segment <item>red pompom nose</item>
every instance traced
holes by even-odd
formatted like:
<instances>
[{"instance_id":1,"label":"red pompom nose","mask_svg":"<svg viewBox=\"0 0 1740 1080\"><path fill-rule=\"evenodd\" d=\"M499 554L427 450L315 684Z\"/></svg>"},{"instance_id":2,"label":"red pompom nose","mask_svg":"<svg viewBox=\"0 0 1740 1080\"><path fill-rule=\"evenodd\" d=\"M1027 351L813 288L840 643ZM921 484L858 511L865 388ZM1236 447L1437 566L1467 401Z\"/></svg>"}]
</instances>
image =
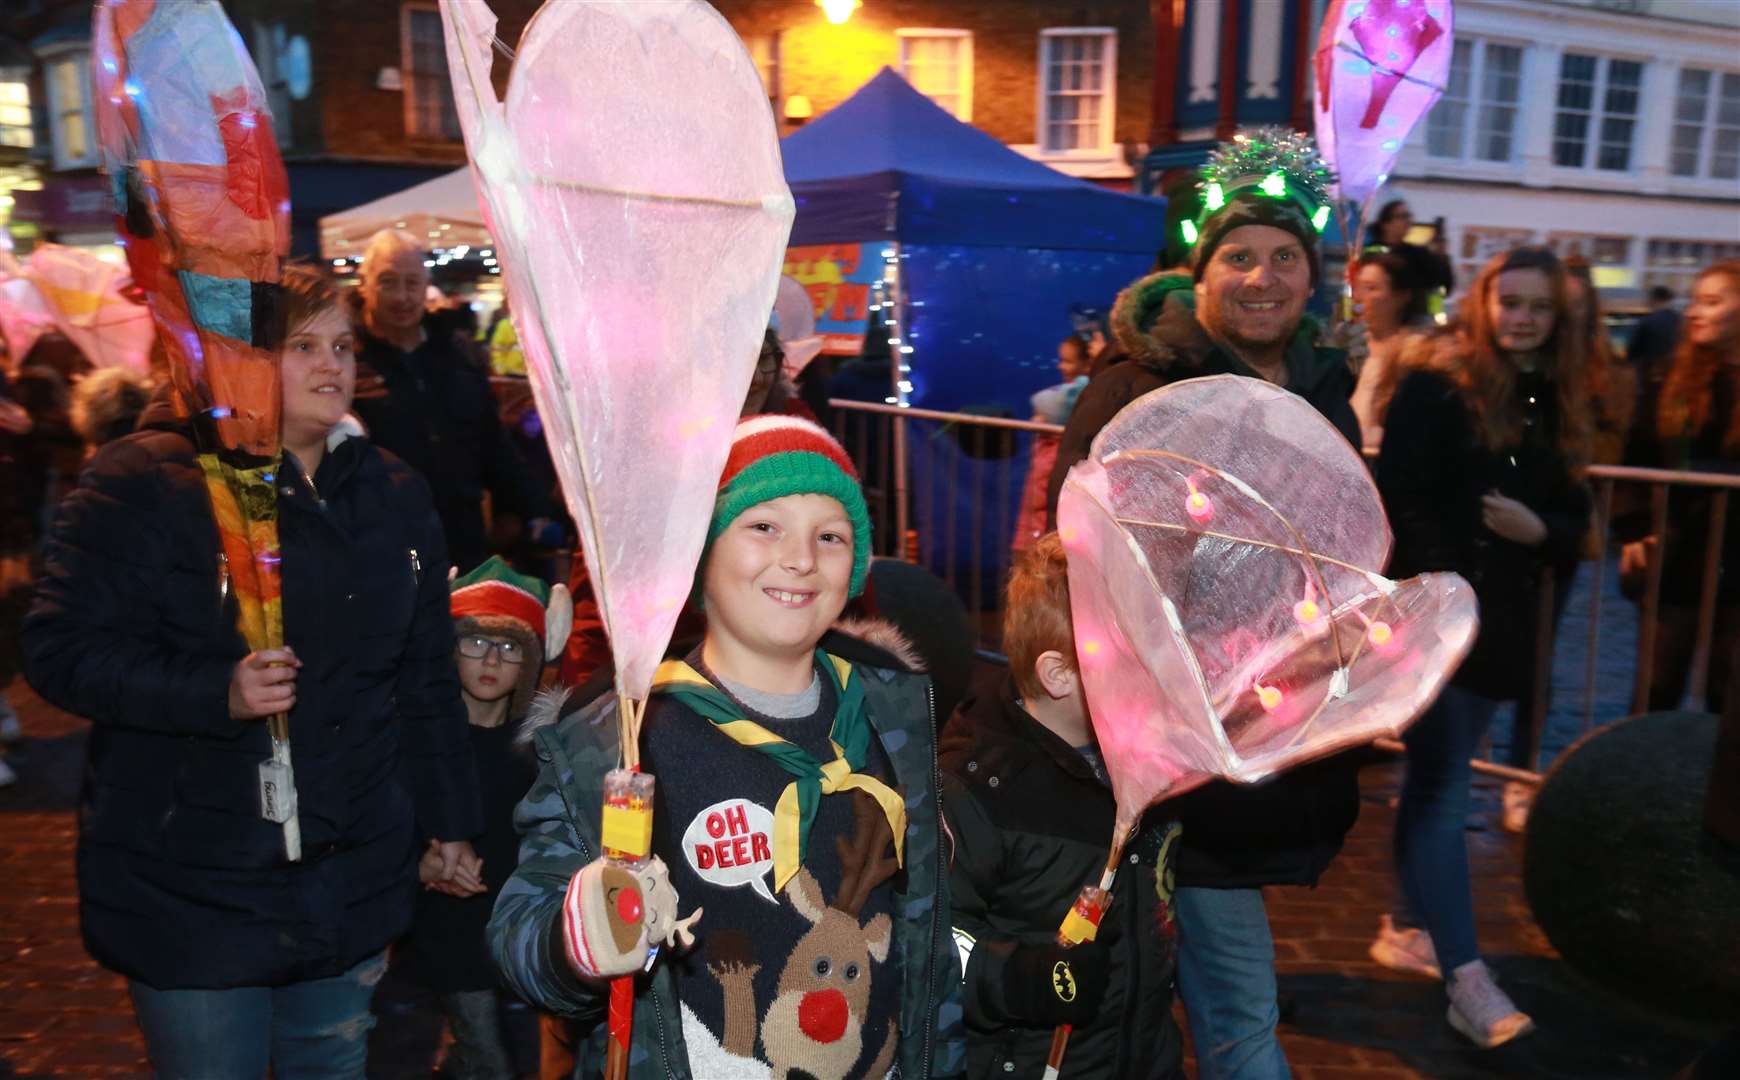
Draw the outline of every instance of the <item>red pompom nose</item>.
<instances>
[{"instance_id":1,"label":"red pompom nose","mask_svg":"<svg viewBox=\"0 0 1740 1080\"><path fill-rule=\"evenodd\" d=\"M799 1003L798 1018L801 1031L813 1041L825 1044L834 1042L842 1037L846 1029L849 1012L845 996L838 989L806 992Z\"/></svg>"},{"instance_id":2,"label":"red pompom nose","mask_svg":"<svg viewBox=\"0 0 1740 1080\"><path fill-rule=\"evenodd\" d=\"M617 917L624 923L637 923L642 919L643 909L640 892L636 888L626 887L619 891L616 900Z\"/></svg>"}]
</instances>

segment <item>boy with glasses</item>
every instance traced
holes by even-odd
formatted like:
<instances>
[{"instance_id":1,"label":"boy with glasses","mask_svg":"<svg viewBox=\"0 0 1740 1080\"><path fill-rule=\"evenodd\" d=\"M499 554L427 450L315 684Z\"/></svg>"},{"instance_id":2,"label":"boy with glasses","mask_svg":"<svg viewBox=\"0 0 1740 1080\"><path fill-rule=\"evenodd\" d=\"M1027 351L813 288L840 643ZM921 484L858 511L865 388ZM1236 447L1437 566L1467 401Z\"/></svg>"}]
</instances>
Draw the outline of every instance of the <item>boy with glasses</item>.
<instances>
[{"instance_id":1,"label":"boy with glasses","mask_svg":"<svg viewBox=\"0 0 1740 1080\"><path fill-rule=\"evenodd\" d=\"M506 1080L517 1075L503 1021L500 982L486 948L485 929L496 895L516 865L518 839L512 824L513 808L535 780L537 761L515 734L536 692L544 662L565 644L572 608L566 589L516 572L497 556L452 583L450 604L457 638L456 659L482 795L486 831L474 844L481 863L460 869L459 882L440 884L438 852L426 852L419 873L428 890L420 896L415 924L405 950L417 978L439 996L454 1038L442 1064L442 1074L462 1080Z\"/></svg>"}]
</instances>

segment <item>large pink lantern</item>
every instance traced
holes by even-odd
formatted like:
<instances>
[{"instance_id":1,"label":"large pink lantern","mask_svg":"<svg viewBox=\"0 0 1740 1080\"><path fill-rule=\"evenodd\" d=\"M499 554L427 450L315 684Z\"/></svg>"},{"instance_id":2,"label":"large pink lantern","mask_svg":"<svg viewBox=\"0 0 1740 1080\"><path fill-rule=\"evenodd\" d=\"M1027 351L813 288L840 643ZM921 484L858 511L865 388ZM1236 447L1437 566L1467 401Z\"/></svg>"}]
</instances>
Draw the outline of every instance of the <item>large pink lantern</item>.
<instances>
[{"instance_id":1,"label":"large pink lantern","mask_svg":"<svg viewBox=\"0 0 1740 1080\"><path fill-rule=\"evenodd\" d=\"M457 108L486 221L493 236L554 464L574 519L615 658L617 688L626 703L643 701L693 582L717 485L773 305L795 205L783 177L774 121L755 64L723 16L695 0L548 2L535 14L519 44L503 101L497 99L491 75L496 18L485 2L441 4Z\"/></svg>"},{"instance_id":2,"label":"large pink lantern","mask_svg":"<svg viewBox=\"0 0 1740 1080\"><path fill-rule=\"evenodd\" d=\"M1452 0L1332 0L1321 29L1315 57L1315 133L1320 152L1339 177L1338 198L1365 208L1387 178L1409 134L1443 93L1451 66L1453 37Z\"/></svg>"},{"instance_id":3,"label":"large pink lantern","mask_svg":"<svg viewBox=\"0 0 1740 1080\"><path fill-rule=\"evenodd\" d=\"M1400 732L1424 711L1471 647L1478 624L1474 593L1459 576L1437 572L1396 583L1381 575L1393 542L1381 503L1360 454L1304 400L1258 379L1223 376L1182 381L1137 399L1100 432L1088 458L1071 470L1061 495L1057 523L1068 558L1076 648L1094 726L1119 806L1113 854L1149 805L1218 777L1251 784L1328 754Z\"/></svg>"}]
</instances>

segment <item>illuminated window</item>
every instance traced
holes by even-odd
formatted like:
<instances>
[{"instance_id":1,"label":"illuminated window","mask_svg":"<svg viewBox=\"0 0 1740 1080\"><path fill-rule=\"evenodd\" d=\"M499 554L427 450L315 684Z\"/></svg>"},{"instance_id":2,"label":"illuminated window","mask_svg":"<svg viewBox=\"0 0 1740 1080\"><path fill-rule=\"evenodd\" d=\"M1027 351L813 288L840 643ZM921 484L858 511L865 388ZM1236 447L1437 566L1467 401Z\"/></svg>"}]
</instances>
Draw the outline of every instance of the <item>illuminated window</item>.
<instances>
[{"instance_id":1,"label":"illuminated window","mask_svg":"<svg viewBox=\"0 0 1740 1080\"><path fill-rule=\"evenodd\" d=\"M14 68L0 68L0 146L28 148L34 145L28 81L29 70Z\"/></svg>"},{"instance_id":2,"label":"illuminated window","mask_svg":"<svg viewBox=\"0 0 1740 1080\"><path fill-rule=\"evenodd\" d=\"M1108 153L1113 144L1116 103L1116 30L1101 28L1054 28L1042 30L1040 41L1041 108L1038 143L1044 153L1064 154L1073 152Z\"/></svg>"},{"instance_id":3,"label":"illuminated window","mask_svg":"<svg viewBox=\"0 0 1740 1080\"><path fill-rule=\"evenodd\" d=\"M404 90L406 134L415 138L459 140L462 136L449 78L442 23L438 8L432 2L403 5L401 29L401 61Z\"/></svg>"},{"instance_id":4,"label":"illuminated window","mask_svg":"<svg viewBox=\"0 0 1740 1080\"><path fill-rule=\"evenodd\" d=\"M69 169L95 166L97 159L89 86L88 45L63 42L41 55L54 169ZM28 110L27 91L20 95L25 98L22 106Z\"/></svg>"},{"instance_id":5,"label":"illuminated window","mask_svg":"<svg viewBox=\"0 0 1740 1080\"><path fill-rule=\"evenodd\" d=\"M766 94L771 101L778 101L781 95L780 82L780 34L776 33L752 35L744 39L763 83Z\"/></svg>"},{"instance_id":6,"label":"illuminated window","mask_svg":"<svg viewBox=\"0 0 1740 1080\"><path fill-rule=\"evenodd\" d=\"M962 122L971 122L973 83L973 39L970 31L947 29L901 29L897 31L901 73L914 87Z\"/></svg>"}]
</instances>

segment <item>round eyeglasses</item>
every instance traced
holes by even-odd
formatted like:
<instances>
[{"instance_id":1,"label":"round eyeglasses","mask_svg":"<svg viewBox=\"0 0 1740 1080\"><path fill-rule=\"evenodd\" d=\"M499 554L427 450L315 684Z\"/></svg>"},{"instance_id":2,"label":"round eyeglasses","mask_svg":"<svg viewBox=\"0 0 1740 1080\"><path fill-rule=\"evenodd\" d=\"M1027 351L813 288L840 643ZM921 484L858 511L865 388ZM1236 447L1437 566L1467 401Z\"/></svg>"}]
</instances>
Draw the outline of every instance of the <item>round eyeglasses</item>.
<instances>
[{"instance_id":1,"label":"round eyeglasses","mask_svg":"<svg viewBox=\"0 0 1740 1080\"><path fill-rule=\"evenodd\" d=\"M473 635L460 638L458 647L461 655L473 659L485 659L493 649L504 664L517 665L523 662L525 655L525 649L520 643L510 640L501 640L478 635Z\"/></svg>"}]
</instances>

